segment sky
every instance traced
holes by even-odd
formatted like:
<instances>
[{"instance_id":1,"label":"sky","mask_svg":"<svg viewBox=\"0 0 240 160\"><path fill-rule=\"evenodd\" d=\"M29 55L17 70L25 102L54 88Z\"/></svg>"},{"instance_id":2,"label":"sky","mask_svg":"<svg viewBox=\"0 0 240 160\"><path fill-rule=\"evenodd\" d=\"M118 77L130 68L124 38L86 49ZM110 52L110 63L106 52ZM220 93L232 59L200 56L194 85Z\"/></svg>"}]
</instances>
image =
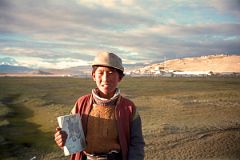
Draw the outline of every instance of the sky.
<instances>
[{"instance_id":1,"label":"sky","mask_svg":"<svg viewBox=\"0 0 240 160\"><path fill-rule=\"evenodd\" d=\"M225 54L240 54L240 0L132 0L0 0L0 64L18 65L35 68L53 68L60 69L77 66L90 65L95 55L99 52L105 51L115 53L122 58L123 64L148 63L152 63L168 59L190 57L224 53Z\"/></svg>"}]
</instances>

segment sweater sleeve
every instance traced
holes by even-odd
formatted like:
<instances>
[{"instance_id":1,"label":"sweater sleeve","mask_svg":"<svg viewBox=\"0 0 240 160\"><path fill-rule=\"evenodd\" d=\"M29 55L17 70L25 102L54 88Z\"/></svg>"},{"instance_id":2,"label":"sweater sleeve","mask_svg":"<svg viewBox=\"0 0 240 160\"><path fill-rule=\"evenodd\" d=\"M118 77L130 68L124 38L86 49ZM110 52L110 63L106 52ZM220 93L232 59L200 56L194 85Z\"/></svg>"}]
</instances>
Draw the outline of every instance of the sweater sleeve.
<instances>
[{"instance_id":1,"label":"sweater sleeve","mask_svg":"<svg viewBox=\"0 0 240 160\"><path fill-rule=\"evenodd\" d=\"M141 119L138 113L139 112L136 112L133 119L132 124L131 132L130 137L130 143L128 156L128 160L143 160L144 158L144 145L145 145L142 133L142 128Z\"/></svg>"}]
</instances>

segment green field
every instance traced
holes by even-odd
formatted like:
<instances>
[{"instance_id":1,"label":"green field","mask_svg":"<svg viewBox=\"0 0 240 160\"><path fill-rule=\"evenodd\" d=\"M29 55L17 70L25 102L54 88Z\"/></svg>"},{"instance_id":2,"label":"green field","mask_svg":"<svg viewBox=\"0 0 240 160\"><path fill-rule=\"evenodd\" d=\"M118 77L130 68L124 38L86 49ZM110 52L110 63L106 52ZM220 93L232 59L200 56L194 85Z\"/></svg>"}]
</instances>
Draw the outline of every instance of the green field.
<instances>
[{"instance_id":1,"label":"green field","mask_svg":"<svg viewBox=\"0 0 240 160\"><path fill-rule=\"evenodd\" d=\"M145 151L145 159L205 159L209 158L224 159L237 159L240 155L240 143L235 140L240 140L240 78L132 78L126 77L120 84L121 93L134 101L138 108L142 118L143 128L143 132L146 144ZM1 159L30 159L34 157L37 159L66 159L60 149L56 147L54 140L54 131L57 125L56 118L58 116L69 113L75 102L78 97L90 92L95 86L94 82L90 79L72 78L26 78L0 77L0 155ZM226 140L225 136L232 138Z\"/></svg>"}]
</instances>

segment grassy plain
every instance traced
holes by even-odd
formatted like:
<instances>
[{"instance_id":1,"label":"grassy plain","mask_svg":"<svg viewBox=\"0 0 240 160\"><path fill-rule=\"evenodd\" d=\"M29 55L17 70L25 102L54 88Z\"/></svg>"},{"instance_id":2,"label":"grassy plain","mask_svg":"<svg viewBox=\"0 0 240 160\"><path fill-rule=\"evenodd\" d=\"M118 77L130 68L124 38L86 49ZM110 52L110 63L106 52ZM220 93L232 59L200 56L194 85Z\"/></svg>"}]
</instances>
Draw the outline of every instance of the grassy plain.
<instances>
[{"instance_id":1,"label":"grassy plain","mask_svg":"<svg viewBox=\"0 0 240 160\"><path fill-rule=\"evenodd\" d=\"M143 132L146 144L145 149L145 160L178 159L238 159L240 156L240 78L150 78L132 78L126 77L120 85L121 93L134 101L138 108L142 118ZM53 136L56 125L57 127L56 117L64 114L68 114L78 97L90 92L95 86L94 82L90 79L68 78L24 78L2 77L0 79L0 157L5 160L26 159L34 158L43 160L52 159L67 159L59 148L56 147Z\"/></svg>"}]
</instances>

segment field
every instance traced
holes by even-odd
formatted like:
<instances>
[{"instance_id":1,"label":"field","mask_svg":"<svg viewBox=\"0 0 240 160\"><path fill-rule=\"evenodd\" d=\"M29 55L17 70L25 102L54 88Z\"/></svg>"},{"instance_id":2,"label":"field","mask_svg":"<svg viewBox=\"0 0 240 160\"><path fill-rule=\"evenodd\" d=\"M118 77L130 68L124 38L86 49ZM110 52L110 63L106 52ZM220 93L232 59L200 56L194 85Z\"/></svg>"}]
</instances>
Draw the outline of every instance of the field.
<instances>
[{"instance_id":1,"label":"field","mask_svg":"<svg viewBox=\"0 0 240 160\"><path fill-rule=\"evenodd\" d=\"M121 93L135 102L142 118L144 139L146 143L145 150L145 160L152 160L179 159L181 160L190 159L223 159L232 160L239 159L240 155L240 78L131 78L126 77L120 85ZM55 145L54 138L55 127L57 126L56 117L64 114L68 114L78 97L90 92L95 85L91 79L69 78L24 78L2 77L0 79L0 159L6 160L29 159L49 160L47 159L63 160L68 158L64 157L62 151Z\"/></svg>"}]
</instances>

